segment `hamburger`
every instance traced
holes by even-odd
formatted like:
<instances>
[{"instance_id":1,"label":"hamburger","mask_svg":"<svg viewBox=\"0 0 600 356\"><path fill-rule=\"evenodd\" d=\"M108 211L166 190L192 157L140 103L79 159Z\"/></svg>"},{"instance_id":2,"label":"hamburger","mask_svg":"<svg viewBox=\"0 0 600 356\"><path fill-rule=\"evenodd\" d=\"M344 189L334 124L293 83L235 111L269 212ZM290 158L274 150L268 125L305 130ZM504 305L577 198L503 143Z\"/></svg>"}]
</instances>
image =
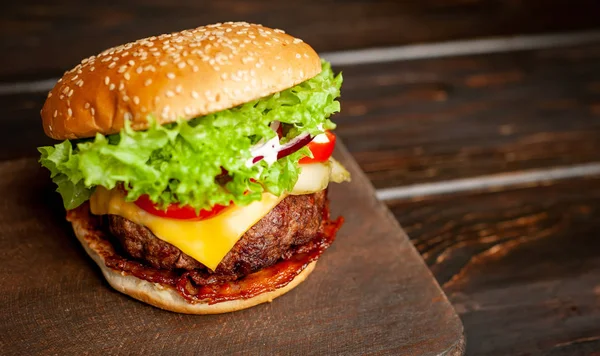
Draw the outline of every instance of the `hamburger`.
<instances>
[{"instance_id":1,"label":"hamburger","mask_svg":"<svg viewBox=\"0 0 600 356\"><path fill-rule=\"evenodd\" d=\"M331 245L343 219L330 220L327 184L350 180L348 172L332 156L335 124L328 117L340 110L339 97L342 78L304 42L281 31L253 24L238 22L211 25L147 38L115 47L88 58L64 74L49 93L41 112L45 134L61 143L40 148L40 163L49 170L75 233L87 253L97 263L109 284L120 292L157 307L180 313L209 314L235 311L269 301L293 289L310 274L322 253Z\"/></svg>"}]
</instances>

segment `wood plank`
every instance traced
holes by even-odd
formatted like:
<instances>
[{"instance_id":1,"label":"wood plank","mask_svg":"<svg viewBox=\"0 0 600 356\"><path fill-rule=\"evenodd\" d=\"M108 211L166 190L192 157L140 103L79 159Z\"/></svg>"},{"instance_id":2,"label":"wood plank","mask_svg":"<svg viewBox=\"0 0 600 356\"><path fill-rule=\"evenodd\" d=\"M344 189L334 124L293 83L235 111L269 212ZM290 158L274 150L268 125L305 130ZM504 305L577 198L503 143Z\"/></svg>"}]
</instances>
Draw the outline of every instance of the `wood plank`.
<instances>
[{"instance_id":1,"label":"wood plank","mask_svg":"<svg viewBox=\"0 0 600 356\"><path fill-rule=\"evenodd\" d=\"M4 81L19 78L47 75L53 76L71 67L81 59L109 47L146 36L175 31L221 21L242 19L284 29L308 42L318 50L323 51L441 41L477 37L597 28L600 3L594 0L561 0L516 2L511 0L442 1L430 0L416 2L398 1L320 1L284 2L272 0L251 3L238 0L203 2L190 0L173 2L132 0L122 1L117 4L86 1L74 5L68 1L41 2L34 0L23 0L5 7L0 15L0 42L3 55L0 61L0 78Z\"/></svg>"},{"instance_id":2,"label":"wood plank","mask_svg":"<svg viewBox=\"0 0 600 356\"><path fill-rule=\"evenodd\" d=\"M360 354L461 355L464 345L462 325L428 269L384 205L375 199L373 188L342 146L336 154L353 174L353 183L331 186L332 213L344 215L346 221L330 249L323 255L311 276L296 289L270 303L239 312L224 315L194 316L165 312L127 297L111 289L73 236L46 172L31 158L0 163L0 195L12 204L0 204L0 270L5 279L0 288L0 343L7 354L81 354L91 350L102 350L107 354L185 354L191 352L205 354Z\"/></svg>"},{"instance_id":3,"label":"wood plank","mask_svg":"<svg viewBox=\"0 0 600 356\"><path fill-rule=\"evenodd\" d=\"M462 178L512 171L597 161L600 157L600 45L591 45L477 56L472 56L341 67L345 78L342 94L342 114L337 117L339 135L347 142L349 149L377 188Z\"/></svg>"},{"instance_id":4,"label":"wood plank","mask_svg":"<svg viewBox=\"0 0 600 356\"><path fill-rule=\"evenodd\" d=\"M391 202L391 209L429 265L463 320L468 340L467 353L476 355L539 354L567 355L586 354L591 350L598 350L600 335L599 317L600 273L600 176L562 182L549 185L478 194L467 194L432 197L419 201Z\"/></svg>"},{"instance_id":5,"label":"wood plank","mask_svg":"<svg viewBox=\"0 0 600 356\"><path fill-rule=\"evenodd\" d=\"M39 113L46 97L45 93L39 94L24 94L0 96L0 132L5 133L0 141L0 161L8 159L24 157L35 157L39 155L36 147L43 145L48 145L57 143L43 134L42 121Z\"/></svg>"}]
</instances>

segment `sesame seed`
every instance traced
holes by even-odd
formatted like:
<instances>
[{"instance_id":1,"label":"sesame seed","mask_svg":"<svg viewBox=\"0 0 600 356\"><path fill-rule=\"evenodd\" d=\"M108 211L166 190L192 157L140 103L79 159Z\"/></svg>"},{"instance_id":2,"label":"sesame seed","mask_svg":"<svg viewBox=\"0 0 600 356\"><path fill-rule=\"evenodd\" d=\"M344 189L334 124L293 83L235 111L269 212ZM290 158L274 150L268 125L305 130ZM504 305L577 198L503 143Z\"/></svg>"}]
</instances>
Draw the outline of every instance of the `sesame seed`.
<instances>
[{"instance_id":1,"label":"sesame seed","mask_svg":"<svg viewBox=\"0 0 600 356\"><path fill-rule=\"evenodd\" d=\"M141 74L143 70L143 69L142 67L138 67L136 70L137 75L138 74Z\"/></svg>"},{"instance_id":2,"label":"sesame seed","mask_svg":"<svg viewBox=\"0 0 600 356\"><path fill-rule=\"evenodd\" d=\"M140 101L139 97L138 96L134 96L133 98L133 102L137 105L139 105Z\"/></svg>"},{"instance_id":3,"label":"sesame seed","mask_svg":"<svg viewBox=\"0 0 600 356\"><path fill-rule=\"evenodd\" d=\"M192 114L192 110L188 107L186 106L184 109L185 114L190 115Z\"/></svg>"},{"instance_id":4,"label":"sesame seed","mask_svg":"<svg viewBox=\"0 0 600 356\"><path fill-rule=\"evenodd\" d=\"M297 38L296 37L293 41L294 44L298 44L303 42L303 40Z\"/></svg>"},{"instance_id":5,"label":"sesame seed","mask_svg":"<svg viewBox=\"0 0 600 356\"><path fill-rule=\"evenodd\" d=\"M152 81L152 79L147 79L144 84L146 86L147 86L151 85Z\"/></svg>"},{"instance_id":6,"label":"sesame seed","mask_svg":"<svg viewBox=\"0 0 600 356\"><path fill-rule=\"evenodd\" d=\"M110 78L107 76L106 76L104 81L105 85L109 85L110 81Z\"/></svg>"},{"instance_id":7,"label":"sesame seed","mask_svg":"<svg viewBox=\"0 0 600 356\"><path fill-rule=\"evenodd\" d=\"M124 102L128 102L129 101L129 97L127 95L123 95L122 99Z\"/></svg>"},{"instance_id":8,"label":"sesame seed","mask_svg":"<svg viewBox=\"0 0 600 356\"><path fill-rule=\"evenodd\" d=\"M130 66L134 66L135 64L136 63L132 60L129 60L128 63Z\"/></svg>"},{"instance_id":9,"label":"sesame seed","mask_svg":"<svg viewBox=\"0 0 600 356\"><path fill-rule=\"evenodd\" d=\"M296 53L295 57L298 59L302 58L301 57L301 54L297 53Z\"/></svg>"},{"instance_id":10,"label":"sesame seed","mask_svg":"<svg viewBox=\"0 0 600 356\"><path fill-rule=\"evenodd\" d=\"M67 95L69 97L71 97L74 91L72 88Z\"/></svg>"},{"instance_id":11,"label":"sesame seed","mask_svg":"<svg viewBox=\"0 0 600 356\"><path fill-rule=\"evenodd\" d=\"M178 68L182 69L186 66L185 62L182 62L178 63Z\"/></svg>"},{"instance_id":12,"label":"sesame seed","mask_svg":"<svg viewBox=\"0 0 600 356\"><path fill-rule=\"evenodd\" d=\"M116 66L116 62L111 62L108 66L108 68L112 68Z\"/></svg>"},{"instance_id":13,"label":"sesame seed","mask_svg":"<svg viewBox=\"0 0 600 356\"><path fill-rule=\"evenodd\" d=\"M131 77L129 73L128 72L124 74L125 81L126 80L130 80Z\"/></svg>"},{"instance_id":14,"label":"sesame seed","mask_svg":"<svg viewBox=\"0 0 600 356\"><path fill-rule=\"evenodd\" d=\"M47 96L48 98L52 97L53 93L52 95L52 92L49 92Z\"/></svg>"},{"instance_id":15,"label":"sesame seed","mask_svg":"<svg viewBox=\"0 0 600 356\"><path fill-rule=\"evenodd\" d=\"M197 92L195 91L191 91L191 95L194 99L198 99L199 96Z\"/></svg>"},{"instance_id":16,"label":"sesame seed","mask_svg":"<svg viewBox=\"0 0 600 356\"><path fill-rule=\"evenodd\" d=\"M178 93L181 93L182 91L182 87L181 85L177 85L175 90L177 94Z\"/></svg>"},{"instance_id":17,"label":"sesame seed","mask_svg":"<svg viewBox=\"0 0 600 356\"><path fill-rule=\"evenodd\" d=\"M58 114L58 112L56 109L53 114L53 117L56 118Z\"/></svg>"},{"instance_id":18,"label":"sesame seed","mask_svg":"<svg viewBox=\"0 0 600 356\"><path fill-rule=\"evenodd\" d=\"M128 121L132 119L132 114L129 112L125 112L124 115L124 120L127 120Z\"/></svg>"},{"instance_id":19,"label":"sesame seed","mask_svg":"<svg viewBox=\"0 0 600 356\"><path fill-rule=\"evenodd\" d=\"M67 112L69 117L71 117L73 113L71 107L70 109L69 107Z\"/></svg>"},{"instance_id":20,"label":"sesame seed","mask_svg":"<svg viewBox=\"0 0 600 356\"><path fill-rule=\"evenodd\" d=\"M96 115L95 114L95 110L92 106L91 110L90 108L92 116Z\"/></svg>"},{"instance_id":21,"label":"sesame seed","mask_svg":"<svg viewBox=\"0 0 600 356\"><path fill-rule=\"evenodd\" d=\"M112 82L109 86L109 90L111 91L115 89L115 84L113 83Z\"/></svg>"},{"instance_id":22,"label":"sesame seed","mask_svg":"<svg viewBox=\"0 0 600 356\"><path fill-rule=\"evenodd\" d=\"M166 96L169 97L173 97L175 94L173 91L169 90L166 92Z\"/></svg>"},{"instance_id":23,"label":"sesame seed","mask_svg":"<svg viewBox=\"0 0 600 356\"><path fill-rule=\"evenodd\" d=\"M87 109L89 109L90 108L90 104L91 103L87 102L84 104L84 108Z\"/></svg>"},{"instance_id":24,"label":"sesame seed","mask_svg":"<svg viewBox=\"0 0 600 356\"><path fill-rule=\"evenodd\" d=\"M118 72L119 73L123 73L127 70L127 66L123 65L119 67Z\"/></svg>"},{"instance_id":25,"label":"sesame seed","mask_svg":"<svg viewBox=\"0 0 600 356\"><path fill-rule=\"evenodd\" d=\"M123 82L120 82L119 86L119 90L121 91L124 90L124 86L125 87Z\"/></svg>"},{"instance_id":26,"label":"sesame seed","mask_svg":"<svg viewBox=\"0 0 600 356\"><path fill-rule=\"evenodd\" d=\"M175 74L170 72L168 74L167 72L167 76L169 79L173 79L175 78Z\"/></svg>"}]
</instances>

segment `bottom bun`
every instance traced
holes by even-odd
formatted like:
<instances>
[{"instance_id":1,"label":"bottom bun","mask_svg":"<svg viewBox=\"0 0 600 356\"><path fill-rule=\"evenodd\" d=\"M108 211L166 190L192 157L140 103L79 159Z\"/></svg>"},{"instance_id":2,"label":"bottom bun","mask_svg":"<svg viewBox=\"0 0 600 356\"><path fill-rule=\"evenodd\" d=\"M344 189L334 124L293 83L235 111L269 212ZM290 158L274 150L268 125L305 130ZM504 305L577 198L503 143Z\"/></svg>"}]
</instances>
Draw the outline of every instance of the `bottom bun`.
<instances>
[{"instance_id":1,"label":"bottom bun","mask_svg":"<svg viewBox=\"0 0 600 356\"><path fill-rule=\"evenodd\" d=\"M90 223L80 218L75 219L69 219L72 223L75 234L91 258L97 263L106 279L113 288L136 299L159 308L173 312L191 314L218 314L242 310L262 303L269 302L293 289L307 278L316 265L316 261L312 262L300 273L286 285L273 291L263 293L252 298L227 301L213 304L203 303L191 303L184 298L176 291L170 287L140 279L134 276L123 274L107 267L100 251L102 247L93 236L95 231L89 229Z\"/></svg>"}]
</instances>

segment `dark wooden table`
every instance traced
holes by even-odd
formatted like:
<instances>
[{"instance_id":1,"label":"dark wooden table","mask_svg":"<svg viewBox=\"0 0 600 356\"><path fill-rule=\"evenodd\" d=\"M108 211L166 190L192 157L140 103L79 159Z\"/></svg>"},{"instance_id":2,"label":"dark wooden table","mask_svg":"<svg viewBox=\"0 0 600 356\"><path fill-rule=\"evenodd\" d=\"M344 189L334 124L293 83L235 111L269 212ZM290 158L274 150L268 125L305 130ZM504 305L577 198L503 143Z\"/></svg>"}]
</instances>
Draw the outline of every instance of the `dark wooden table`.
<instances>
[{"instance_id":1,"label":"dark wooden table","mask_svg":"<svg viewBox=\"0 0 600 356\"><path fill-rule=\"evenodd\" d=\"M293 3L270 1L151 1L131 0L101 4L95 2L41 1L26 0L5 5L0 16L0 133L0 160L9 160L36 155L35 146L51 142L42 134L38 112L53 81L80 59L113 45L150 35L226 20L244 20L280 27L310 43L344 73L343 113L337 116L339 134L423 256L462 318L467 336L467 355L541 354L564 355L600 353L600 16L600 2L595 0L499 1L310 1Z\"/></svg>"}]
</instances>

